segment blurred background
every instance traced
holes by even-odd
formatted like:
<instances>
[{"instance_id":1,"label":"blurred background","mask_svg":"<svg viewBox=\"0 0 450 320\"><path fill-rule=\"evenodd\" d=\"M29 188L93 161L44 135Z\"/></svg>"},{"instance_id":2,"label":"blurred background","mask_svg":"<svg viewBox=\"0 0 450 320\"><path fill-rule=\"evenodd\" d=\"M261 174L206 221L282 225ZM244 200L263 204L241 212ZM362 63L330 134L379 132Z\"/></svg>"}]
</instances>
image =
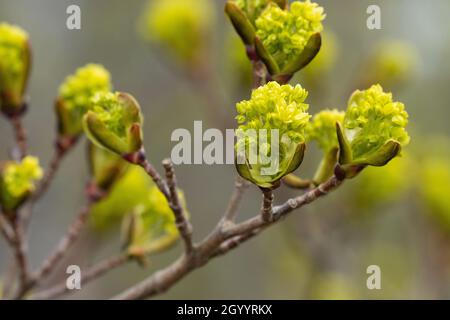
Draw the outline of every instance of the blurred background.
<instances>
[{"instance_id":1,"label":"blurred background","mask_svg":"<svg viewBox=\"0 0 450 320\"><path fill-rule=\"evenodd\" d=\"M232 252L195 271L159 298L202 299L307 299L450 298L450 177L449 138L450 65L449 2L445 0L422 1L418 0L372 1L358 0L316 0L325 10L323 49L317 59L290 82L302 84L310 93L308 100L312 114L324 108L346 109L347 98L356 89L365 89L372 83L380 82L385 89L393 92L395 100L404 102L410 117L409 131L412 138L402 157L383 168L370 168L332 194L297 212L281 223ZM158 37L164 28L173 28L182 35L188 28L176 23L177 14L154 23L152 1L0 0L0 21L19 25L30 34L33 51L33 66L29 87L30 107L24 121L28 131L31 154L38 156L43 166L47 166L52 153L55 134L54 101L62 81L77 68L91 62L103 64L111 73L115 89L131 93L140 101L145 117L145 145L151 161L160 169L159 162L169 156L174 143L170 141L171 132L178 127L193 131L193 120L202 120L204 128L234 128L235 104L250 95L250 68L241 45L223 12L224 0L207 0L200 32L190 30L183 43L161 43ZM32 266L36 267L58 241L84 201L84 184L89 180L85 155L85 140L65 160L49 191L36 206L30 228L29 252ZM194 228L194 238L200 240L212 229L223 214L232 191L236 174L234 165L181 165L176 168L180 187L184 192ZM179 244L165 252L151 257L145 269L134 262L115 270L67 298L108 298L170 263L182 250ZM78 264L82 268L119 251L119 222L100 227L93 221L48 284L65 277L65 264ZM254 215L260 208L260 192L253 185L247 192L240 211L239 219ZM7 159L13 146L13 138L9 122L0 118L0 159ZM303 177L311 176L321 156L313 144L298 172ZM73 3L81 7L81 30L68 30L66 8ZM367 6L377 4L381 9L381 30L367 30ZM368 265L378 265L381 269L381 290L368 290L366 285ZM0 270L8 269L10 253L4 241L0 241ZM276 191L276 203L300 193L283 187Z\"/></svg>"}]
</instances>

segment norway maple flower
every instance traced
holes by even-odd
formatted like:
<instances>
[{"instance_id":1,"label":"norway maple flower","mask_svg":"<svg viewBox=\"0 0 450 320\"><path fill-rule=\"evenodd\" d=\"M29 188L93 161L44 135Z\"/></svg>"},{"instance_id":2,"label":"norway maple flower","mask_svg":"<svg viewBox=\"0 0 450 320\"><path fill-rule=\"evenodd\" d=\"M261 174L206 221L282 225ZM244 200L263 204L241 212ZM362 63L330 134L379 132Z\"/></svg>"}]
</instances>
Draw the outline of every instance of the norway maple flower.
<instances>
[{"instance_id":1,"label":"norway maple flower","mask_svg":"<svg viewBox=\"0 0 450 320\"><path fill-rule=\"evenodd\" d=\"M213 23L214 11L210 0L154 0L149 3L142 19L142 33L145 39L168 50L175 58L184 63L200 63L202 52L205 48L207 39Z\"/></svg>"},{"instance_id":2,"label":"norway maple flower","mask_svg":"<svg viewBox=\"0 0 450 320\"><path fill-rule=\"evenodd\" d=\"M339 144L336 132L336 123L343 123L345 112L334 109L327 109L320 112L313 117L311 122L308 124L306 132L308 142L316 141L323 153L323 158L319 166L313 179L315 184L320 184L332 176L334 168L337 162Z\"/></svg>"},{"instance_id":3,"label":"norway maple flower","mask_svg":"<svg viewBox=\"0 0 450 320\"><path fill-rule=\"evenodd\" d=\"M304 2L294 1L290 6L290 11L284 10L275 5L269 5L261 14L256 21L256 34L261 40L268 53L272 56L281 70L285 67L285 65L300 55L304 49L308 41L313 34L321 32L323 29L322 20L326 17L323 13L323 8L308 0Z\"/></svg>"},{"instance_id":4,"label":"norway maple flower","mask_svg":"<svg viewBox=\"0 0 450 320\"><path fill-rule=\"evenodd\" d=\"M320 112L313 116L312 120L309 124L307 128L307 137L308 141L313 141L317 142L319 146L324 153L327 153L331 150L339 146L337 137L336 132L336 123L343 123L345 114L345 112L334 109L327 109Z\"/></svg>"},{"instance_id":5,"label":"norway maple flower","mask_svg":"<svg viewBox=\"0 0 450 320\"><path fill-rule=\"evenodd\" d=\"M122 156L139 151L142 147L142 127L143 120L138 102L129 94L121 92L109 93L97 93L91 100L91 105L88 111L83 118L83 127L88 137L94 144Z\"/></svg>"},{"instance_id":6,"label":"norway maple flower","mask_svg":"<svg viewBox=\"0 0 450 320\"><path fill-rule=\"evenodd\" d=\"M78 137L82 132L82 117L87 112L90 107L92 98L99 92L107 92L111 91L111 78L110 74L102 65L96 64L88 64L78 69L74 74L68 76L60 86L57 100L55 106L58 119L58 128L60 136L69 137Z\"/></svg>"},{"instance_id":7,"label":"norway maple flower","mask_svg":"<svg viewBox=\"0 0 450 320\"><path fill-rule=\"evenodd\" d=\"M255 20L259 17L262 12L268 5L268 4L273 3L277 5L281 8L285 8L287 5L287 0L235 0L236 5L247 15L252 24L255 24Z\"/></svg>"},{"instance_id":8,"label":"norway maple flower","mask_svg":"<svg viewBox=\"0 0 450 320\"><path fill-rule=\"evenodd\" d=\"M275 82L270 82L265 85L253 91L250 100L240 102L236 106L238 114L236 118L239 125L237 133L236 154L236 166L240 175L244 178L263 188L272 188L277 187L281 178L298 168L302 161L305 147L305 130L310 117L307 111L310 106L304 102L308 94L301 86L281 85Z\"/></svg>"},{"instance_id":9,"label":"norway maple flower","mask_svg":"<svg viewBox=\"0 0 450 320\"><path fill-rule=\"evenodd\" d=\"M295 73L307 65L318 54L321 44L320 32L323 30L322 21L325 17L322 7L307 0L303 2L295 1L288 5L287 1L248 1L227 2L225 10L231 21L236 31L248 48L252 48L259 59L263 61L271 75L289 78Z\"/></svg>"},{"instance_id":10,"label":"norway maple flower","mask_svg":"<svg viewBox=\"0 0 450 320\"><path fill-rule=\"evenodd\" d=\"M31 57L28 34L20 27L11 25L6 23L0 23L0 106L3 113L10 115L20 113L24 107L24 95L28 79L30 66L30 61Z\"/></svg>"},{"instance_id":11,"label":"norway maple flower","mask_svg":"<svg viewBox=\"0 0 450 320\"><path fill-rule=\"evenodd\" d=\"M385 93L380 85L374 85L368 89L363 91L356 90L352 95L349 100L347 109L342 126L338 125L338 136L340 147L340 163L344 165L355 166L364 166L368 165L377 166L383 166L400 153L402 147L407 145L410 139L406 130L406 126L408 122L408 116L403 103L393 101L391 93Z\"/></svg>"},{"instance_id":12,"label":"norway maple flower","mask_svg":"<svg viewBox=\"0 0 450 320\"><path fill-rule=\"evenodd\" d=\"M42 168L40 167L38 158L30 156L26 156L21 162L13 162L15 161L6 162L2 167L0 173L0 202L2 207L7 210L15 210L26 198L30 194L35 190L35 183L42 178L43 174Z\"/></svg>"}]
</instances>

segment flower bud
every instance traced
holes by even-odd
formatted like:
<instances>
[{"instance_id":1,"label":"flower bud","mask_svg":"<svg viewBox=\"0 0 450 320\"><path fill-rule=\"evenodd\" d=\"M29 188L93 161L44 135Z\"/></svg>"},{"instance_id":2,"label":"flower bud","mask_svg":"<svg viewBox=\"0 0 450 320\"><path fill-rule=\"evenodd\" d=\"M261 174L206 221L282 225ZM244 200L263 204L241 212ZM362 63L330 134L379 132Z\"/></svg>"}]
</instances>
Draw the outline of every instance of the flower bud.
<instances>
[{"instance_id":1,"label":"flower bud","mask_svg":"<svg viewBox=\"0 0 450 320\"><path fill-rule=\"evenodd\" d=\"M3 113L7 115L13 115L21 113L24 109L25 105L24 100L24 95L27 84L31 62L31 52L27 33L19 27L4 23L0 23L0 106Z\"/></svg>"},{"instance_id":2,"label":"flower bud","mask_svg":"<svg viewBox=\"0 0 450 320\"><path fill-rule=\"evenodd\" d=\"M321 43L320 33L323 28L321 21L324 17L322 8L308 0L304 2L294 1L289 7L287 1L283 0L238 0L227 2L225 10L238 34L249 49L253 50L260 60L262 60L275 80L283 82L291 78L293 74L303 68L316 56L320 49Z\"/></svg>"},{"instance_id":3,"label":"flower bud","mask_svg":"<svg viewBox=\"0 0 450 320\"><path fill-rule=\"evenodd\" d=\"M225 12L229 18L234 28L246 45L253 45L256 37L255 23L256 19L260 16L264 9L270 4L274 4L285 10L287 6L287 0L228 0L225 6Z\"/></svg>"},{"instance_id":4,"label":"flower bud","mask_svg":"<svg viewBox=\"0 0 450 320\"><path fill-rule=\"evenodd\" d=\"M59 88L59 92L55 107L58 120L58 129L60 137L73 138L78 137L82 132L82 119L84 115L89 109L91 105L91 99L99 92L107 92L111 91L111 86L110 74L103 66L96 64L89 64L76 70L75 74L68 76Z\"/></svg>"},{"instance_id":5,"label":"flower bud","mask_svg":"<svg viewBox=\"0 0 450 320\"><path fill-rule=\"evenodd\" d=\"M268 67L272 75L280 74L285 75L292 75L307 65L318 53L321 45L321 40L320 33L323 28L321 21L326 17L323 13L323 8L308 0L304 2L294 1L290 6L289 10L284 10L273 4L269 4L267 7L255 21L256 29L256 34L267 53L276 64L279 71L274 74L273 67ZM267 65L268 61L262 56L261 58Z\"/></svg>"},{"instance_id":6,"label":"flower bud","mask_svg":"<svg viewBox=\"0 0 450 320\"><path fill-rule=\"evenodd\" d=\"M237 104L238 139L236 143L236 165L238 173L244 178L263 188L274 188L278 186L281 178L297 169L302 162L305 148L305 129L310 117L307 112L309 105L304 103L308 93L300 86L280 85L274 81L269 83L253 91L251 99Z\"/></svg>"},{"instance_id":7,"label":"flower bud","mask_svg":"<svg viewBox=\"0 0 450 320\"><path fill-rule=\"evenodd\" d=\"M112 186L120 179L125 172L127 167L128 167L128 163L116 154L109 151L103 148L100 148L90 142L88 145L88 161L91 173L91 175L93 178L96 186L102 190L109 191Z\"/></svg>"},{"instance_id":8,"label":"flower bud","mask_svg":"<svg viewBox=\"0 0 450 320\"><path fill-rule=\"evenodd\" d=\"M5 211L13 211L19 207L35 189L35 183L42 178L43 172L39 164L38 158L30 156L26 156L20 163L9 161L2 164L0 171L0 204Z\"/></svg>"},{"instance_id":9,"label":"flower bud","mask_svg":"<svg viewBox=\"0 0 450 320\"><path fill-rule=\"evenodd\" d=\"M375 85L367 90L363 91L358 90L354 92L349 101L343 124L344 125L337 124L337 132L340 149L339 162L346 173L348 178L354 176L364 167L368 165L373 166L383 166L400 153L401 147L407 145L410 139L408 134L405 128L408 122L408 115L402 103L392 101L392 93L385 93L380 85Z\"/></svg>"},{"instance_id":10,"label":"flower bud","mask_svg":"<svg viewBox=\"0 0 450 320\"><path fill-rule=\"evenodd\" d=\"M137 257L161 251L166 249L172 245L178 239L179 235L175 222L175 218L166 199L156 186L152 186L149 191L148 196L148 201L134 208L133 212L124 218L122 226L122 237L124 245L130 254ZM183 193L179 190L179 196L182 202L183 207L185 207Z\"/></svg>"},{"instance_id":11,"label":"flower bud","mask_svg":"<svg viewBox=\"0 0 450 320\"><path fill-rule=\"evenodd\" d=\"M95 144L119 155L124 156L139 151L142 147L142 132L141 128L143 121L139 104L132 96L126 93L117 92L115 93L97 93L91 101L91 105L90 109L83 118L83 127L89 139Z\"/></svg>"}]
</instances>

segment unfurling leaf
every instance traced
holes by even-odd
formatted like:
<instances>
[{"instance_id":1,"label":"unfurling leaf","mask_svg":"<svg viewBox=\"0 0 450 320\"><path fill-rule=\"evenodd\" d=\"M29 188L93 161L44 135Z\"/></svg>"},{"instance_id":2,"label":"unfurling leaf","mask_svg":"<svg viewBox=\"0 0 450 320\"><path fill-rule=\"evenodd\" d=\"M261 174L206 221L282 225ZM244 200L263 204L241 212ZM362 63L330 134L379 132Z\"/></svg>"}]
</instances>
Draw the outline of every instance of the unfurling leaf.
<instances>
[{"instance_id":1,"label":"unfurling leaf","mask_svg":"<svg viewBox=\"0 0 450 320\"><path fill-rule=\"evenodd\" d=\"M92 105L91 110L87 112L83 119L83 126L88 137L92 142L98 146L109 150L121 156L134 153L138 151L142 148L142 131L141 127L143 122L139 104L132 96L126 93L119 92L115 93L98 93L91 101Z\"/></svg>"}]
</instances>

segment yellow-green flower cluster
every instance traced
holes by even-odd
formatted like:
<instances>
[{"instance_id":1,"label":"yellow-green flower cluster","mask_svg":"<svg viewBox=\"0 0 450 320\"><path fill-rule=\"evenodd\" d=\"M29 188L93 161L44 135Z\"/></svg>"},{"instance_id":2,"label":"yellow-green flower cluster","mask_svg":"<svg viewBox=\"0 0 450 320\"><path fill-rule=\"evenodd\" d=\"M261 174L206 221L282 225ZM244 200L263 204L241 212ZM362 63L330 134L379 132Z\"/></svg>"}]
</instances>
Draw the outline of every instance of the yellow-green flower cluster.
<instances>
[{"instance_id":1,"label":"yellow-green flower cluster","mask_svg":"<svg viewBox=\"0 0 450 320\"><path fill-rule=\"evenodd\" d=\"M307 131L307 141L316 141L319 145L322 150L326 153L333 149L338 147L338 142L336 132L336 123L343 123L345 112L339 111L336 109L331 110L327 109L320 112L313 117L312 121L308 124Z\"/></svg>"},{"instance_id":2,"label":"yellow-green flower cluster","mask_svg":"<svg viewBox=\"0 0 450 320\"><path fill-rule=\"evenodd\" d=\"M143 20L144 28L144 36L150 41L164 47L169 50L179 59L183 62L198 62L199 55L204 48L207 35L212 26L212 19L214 15L214 11L209 0L152 0L145 12Z\"/></svg>"},{"instance_id":3,"label":"yellow-green flower cluster","mask_svg":"<svg viewBox=\"0 0 450 320\"><path fill-rule=\"evenodd\" d=\"M35 157L27 156L19 163L15 163L11 162L5 168L3 177L6 190L11 196L15 197L19 197L28 191L33 191L35 187L34 182L42 178L43 172L39 164L39 160Z\"/></svg>"},{"instance_id":4,"label":"yellow-green flower cluster","mask_svg":"<svg viewBox=\"0 0 450 320\"><path fill-rule=\"evenodd\" d=\"M291 4L289 11L284 10L274 4L267 5L267 7L256 20L256 34L261 40L267 50L275 60L280 68L283 69L284 65L300 54L305 47L311 35L322 31L323 27L321 21L326 17L323 13L323 8L308 0L303 2L295 1Z\"/></svg>"},{"instance_id":5,"label":"yellow-green flower cluster","mask_svg":"<svg viewBox=\"0 0 450 320\"><path fill-rule=\"evenodd\" d=\"M28 34L19 27L5 23L1 23L0 28L0 104L6 103L12 106L16 106L20 105L23 93L25 89L25 84L27 80L29 64ZM7 95L8 101L3 101Z\"/></svg>"},{"instance_id":6,"label":"yellow-green flower cluster","mask_svg":"<svg viewBox=\"0 0 450 320\"><path fill-rule=\"evenodd\" d=\"M99 92L109 92L112 86L110 73L102 66L97 64L90 64L78 69L74 74L67 77L60 87L57 104L57 108L60 125L60 133L64 135L70 135L77 136L82 130L81 121L82 117L90 108L92 98Z\"/></svg>"},{"instance_id":7,"label":"yellow-green flower cluster","mask_svg":"<svg viewBox=\"0 0 450 320\"><path fill-rule=\"evenodd\" d=\"M236 106L238 114L236 118L240 130L256 129L254 130L266 129L269 131L272 129L278 129L280 139L284 136L288 137L292 142L301 143L305 141L305 129L310 117L307 112L309 105L304 102L308 95L307 91L299 85L294 86L288 85L281 85L276 82L270 82L265 85L253 91L250 100L240 102Z\"/></svg>"},{"instance_id":8,"label":"yellow-green flower cluster","mask_svg":"<svg viewBox=\"0 0 450 320\"><path fill-rule=\"evenodd\" d=\"M402 102L393 102L391 93L385 93L380 85L374 85L367 90L354 92L349 101L347 110L344 120L344 129L351 146L353 159L357 159L360 157L378 149L389 140L393 140L397 142L402 146L407 145L410 138L405 128L408 122L408 115Z\"/></svg>"},{"instance_id":9,"label":"yellow-green flower cluster","mask_svg":"<svg viewBox=\"0 0 450 320\"><path fill-rule=\"evenodd\" d=\"M253 91L250 100L238 103L236 107L238 112L237 120L239 125L237 134L238 138L236 145L237 153L236 167L241 176L263 188L273 188L278 186L281 178L297 169L303 160L305 136L305 130L310 117L307 111L309 105L304 102L308 94L301 86L281 85L276 82L271 82Z\"/></svg>"},{"instance_id":10,"label":"yellow-green flower cluster","mask_svg":"<svg viewBox=\"0 0 450 320\"><path fill-rule=\"evenodd\" d=\"M244 12L247 13L249 20L254 24L255 20L259 17L262 11L266 8L269 3L272 3L272 0L235 0L235 2L240 9Z\"/></svg>"},{"instance_id":11,"label":"yellow-green flower cluster","mask_svg":"<svg viewBox=\"0 0 450 320\"><path fill-rule=\"evenodd\" d=\"M14 209L27 195L35 190L35 182L42 178L43 172L39 164L39 160L35 157L27 156L20 162L7 162L2 169L1 176L0 190L1 202L2 207L6 209Z\"/></svg>"},{"instance_id":12,"label":"yellow-green flower cluster","mask_svg":"<svg viewBox=\"0 0 450 320\"><path fill-rule=\"evenodd\" d=\"M67 106L67 109L72 112L82 115L87 111L94 95L99 92L109 92L111 89L111 78L110 74L102 65L96 64L87 64L87 65L76 70L75 74L68 76L59 88L59 96Z\"/></svg>"}]
</instances>

